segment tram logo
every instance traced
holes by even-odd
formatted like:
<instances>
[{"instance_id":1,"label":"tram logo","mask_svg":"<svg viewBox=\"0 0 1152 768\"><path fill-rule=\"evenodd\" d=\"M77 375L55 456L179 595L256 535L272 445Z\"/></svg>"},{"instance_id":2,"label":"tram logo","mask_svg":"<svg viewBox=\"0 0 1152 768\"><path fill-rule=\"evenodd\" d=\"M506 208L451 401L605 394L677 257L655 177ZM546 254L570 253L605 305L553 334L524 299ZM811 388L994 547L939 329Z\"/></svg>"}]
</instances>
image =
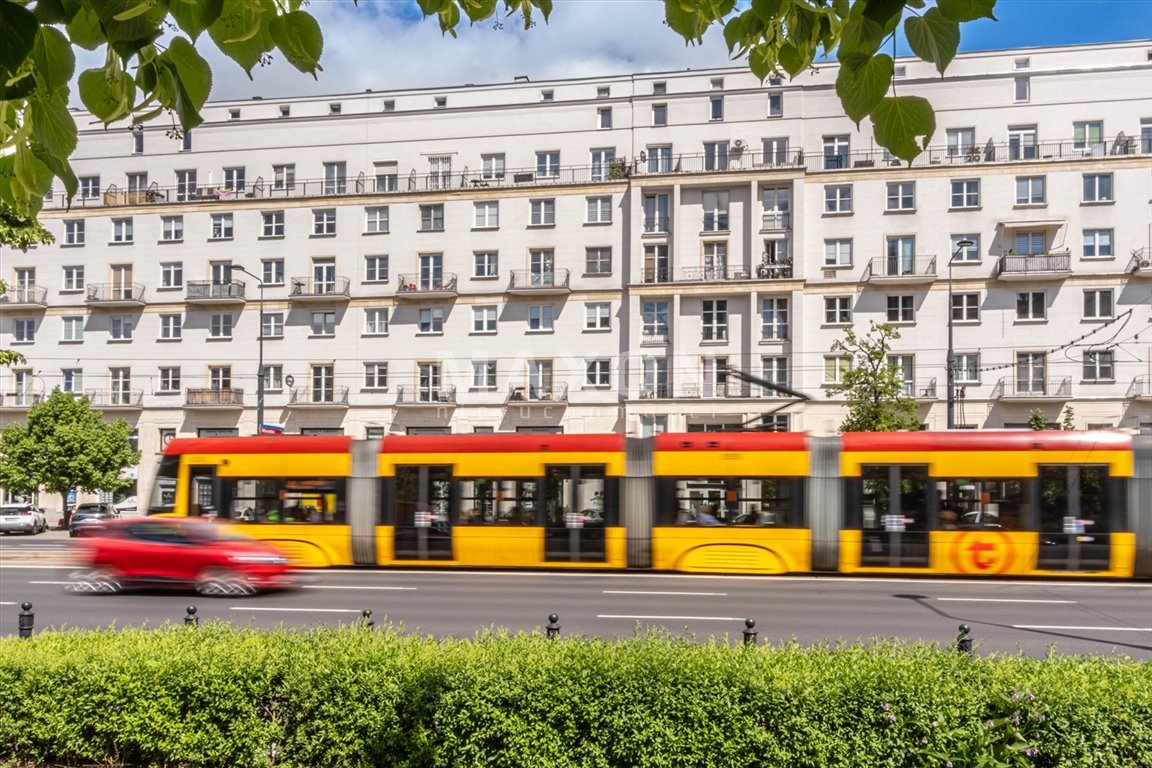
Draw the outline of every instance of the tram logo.
<instances>
[{"instance_id":1,"label":"tram logo","mask_svg":"<svg viewBox=\"0 0 1152 768\"><path fill-rule=\"evenodd\" d=\"M954 564L957 570L964 573L985 574L1001 574L1009 571L1015 558L1015 549L1009 537L1004 532L983 530L963 533L957 538L953 552Z\"/></svg>"}]
</instances>

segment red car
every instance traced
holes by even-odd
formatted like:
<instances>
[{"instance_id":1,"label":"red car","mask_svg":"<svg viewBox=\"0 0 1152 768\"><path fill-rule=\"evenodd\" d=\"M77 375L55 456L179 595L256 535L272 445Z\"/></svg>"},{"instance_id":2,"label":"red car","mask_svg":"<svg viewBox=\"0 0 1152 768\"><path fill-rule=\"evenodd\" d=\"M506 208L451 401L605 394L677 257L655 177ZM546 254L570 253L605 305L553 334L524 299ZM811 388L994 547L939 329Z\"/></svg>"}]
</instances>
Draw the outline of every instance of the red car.
<instances>
[{"instance_id":1,"label":"red car","mask_svg":"<svg viewBox=\"0 0 1152 768\"><path fill-rule=\"evenodd\" d=\"M79 542L84 566L73 575L67 588L71 591L114 593L129 587L191 587L203 595L250 595L262 590L290 587L298 584L298 573L281 551L235 532L228 525L195 518L131 518L108 521Z\"/></svg>"}]
</instances>

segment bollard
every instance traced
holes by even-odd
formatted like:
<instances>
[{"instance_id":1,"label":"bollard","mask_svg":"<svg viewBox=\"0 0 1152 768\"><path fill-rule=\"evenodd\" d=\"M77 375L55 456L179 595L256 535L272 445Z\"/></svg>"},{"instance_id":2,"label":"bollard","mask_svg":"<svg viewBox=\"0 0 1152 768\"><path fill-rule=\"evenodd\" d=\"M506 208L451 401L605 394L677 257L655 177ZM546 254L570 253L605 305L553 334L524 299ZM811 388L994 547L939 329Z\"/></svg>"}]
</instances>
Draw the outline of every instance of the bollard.
<instances>
[{"instance_id":1,"label":"bollard","mask_svg":"<svg viewBox=\"0 0 1152 768\"><path fill-rule=\"evenodd\" d=\"M958 653L962 653L972 655L973 651L973 641L969 635L970 631L970 627L964 623L959 626L959 633L955 642L955 648Z\"/></svg>"},{"instance_id":2,"label":"bollard","mask_svg":"<svg viewBox=\"0 0 1152 768\"><path fill-rule=\"evenodd\" d=\"M196 616L197 610L196 606L191 605L186 608L186 614L184 621L185 626L190 626L194 627L198 626L199 618Z\"/></svg>"},{"instance_id":3,"label":"bollard","mask_svg":"<svg viewBox=\"0 0 1152 768\"><path fill-rule=\"evenodd\" d=\"M549 622L546 626L547 637L550 639L554 639L559 637L561 628L558 623L558 615L554 613L549 615Z\"/></svg>"},{"instance_id":4,"label":"bollard","mask_svg":"<svg viewBox=\"0 0 1152 768\"><path fill-rule=\"evenodd\" d=\"M363 628L370 629L374 626L374 622L372 619L373 612L369 609L364 609L362 612L362 617L361 624Z\"/></svg>"},{"instance_id":5,"label":"bollard","mask_svg":"<svg viewBox=\"0 0 1152 768\"><path fill-rule=\"evenodd\" d=\"M19 614L18 623L19 637L23 639L28 639L32 637L34 621L34 614L31 609L33 604L29 602L23 602L21 605L22 610Z\"/></svg>"},{"instance_id":6,"label":"bollard","mask_svg":"<svg viewBox=\"0 0 1152 768\"><path fill-rule=\"evenodd\" d=\"M744 623L746 628L743 632L744 644L755 646L757 643L757 633L754 628L756 623L754 619L746 618Z\"/></svg>"}]
</instances>

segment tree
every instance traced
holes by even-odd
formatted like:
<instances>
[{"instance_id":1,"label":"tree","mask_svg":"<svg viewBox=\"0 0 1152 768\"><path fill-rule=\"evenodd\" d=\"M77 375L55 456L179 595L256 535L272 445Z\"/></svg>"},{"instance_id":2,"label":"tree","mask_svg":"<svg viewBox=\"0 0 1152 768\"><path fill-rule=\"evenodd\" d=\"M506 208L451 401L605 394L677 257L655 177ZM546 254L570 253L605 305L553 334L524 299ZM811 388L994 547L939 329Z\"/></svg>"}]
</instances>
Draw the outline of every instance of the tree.
<instances>
[{"instance_id":1,"label":"tree","mask_svg":"<svg viewBox=\"0 0 1152 768\"><path fill-rule=\"evenodd\" d=\"M1042 409L1037 408L1030 411L1028 421L1029 428L1035 431L1043 431L1049 429L1046 415Z\"/></svg>"},{"instance_id":2,"label":"tree","mask_svg":"<svg viewBox=\"0 0 1152 768\"><path fill-rule=\"evenodd\" d=\"M87 492L120 490L132 483L120 477L122 470L139 462L141 454L129 444L130 427L122 418L110 423L103 420L102 412L91 408L87 397L77 397L56 387L47 399L29 409L26 424L9 424L0 435L0 486L14 492L30 493L40 488L63 497L75 487Z\"/></svg>"},{"instance_id":3,"label":"tree","mask_svg":"<svg viewBox=\"0 0 1152 768\"><path fill-rule=\"evenodd\" d=\"M35 216L54 178L61 179L70 200L79 185L68 161L77 144L77 128L68 108L75 65L74 47L106 52L104 65L81 72L76 85L85 108L106 125L126 121L132 127L166 115L174 138L200 124L212 82L212 70L193 45L205 32L216 47L250 74L255 66L268 63L274 50L300 71L317 76L323 49L323 34L316 20L301 8L305 0L0 0L0 200L26 216ZM943 72L958 50L961 23L993 17L996 0L941 0L925 11L925 0L756 0L738 6L737 0L665 0L665 23L690 43L700 41L710 26L720 26L732 57L744 59L760 79L782 72L794 77L812 66L816 56L835 52L841 66L836 87L846 114L858 124L870 117L877 142L900 158L911 161L928 145L936 128L932 106L923 97L891 95L894 71L893 57L878 51L894 39L900 23L913 53ZM417 0L424 15L437 17L442 31L453 36L464 17L473 25L496 16L500 0ZM534 13L549 19L553 0L502 0L506 16L521 15L526 29L532 27Z\"/></svg>"},{"instance_id":4,"label":"tree","mask_svg":"<svg viewBox=\"0 0 1152 768\"><path fill-rule=\"evenodd\" d=\"M844 338L833 341L832 350L849 356L850 367L843 375L840 383L828 389L831 395L844 394L848 413L840 427L840 432L916 430L920 425L915 400L904 392L904 383L900 371L889 362L890 343L901 338L898 330L890 324L877 324L872 322L867 336L857 336L854 329L848 327Z\"/></svg>"}]
</instances>

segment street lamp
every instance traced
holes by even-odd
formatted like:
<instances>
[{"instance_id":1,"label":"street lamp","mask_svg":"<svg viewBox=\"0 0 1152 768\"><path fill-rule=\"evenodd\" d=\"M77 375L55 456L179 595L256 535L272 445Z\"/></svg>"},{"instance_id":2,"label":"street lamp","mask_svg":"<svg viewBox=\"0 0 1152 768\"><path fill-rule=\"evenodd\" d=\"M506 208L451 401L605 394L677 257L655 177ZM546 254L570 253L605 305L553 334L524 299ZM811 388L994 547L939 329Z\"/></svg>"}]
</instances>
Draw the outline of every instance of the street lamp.
<instances>
[{"instance_id":1,"label":"street lamp","mask_svg":"<svg viewBox=\"0 0 1152 768\"><path fill-rule=\"evenodd\" d=\"M954 260L963 249L973 246L975 242L969 239L961 239L955 243L956 249L951 255L948 262L947 336L947 355L946 359L947 371L947 400L946 421L948 430L955 429L955 386L956 364L953 343L953 286L952 269Z\"/></svg>"},{"instance_id":2,"label":"street lamp","mask_svg":"<svg viewBox=\"0 0 1152 768\"><path fill-rule=\"evenodd\" d=\"M259 290L258 353L257 412L257 436L263 432L265 399L264 393L265 389L265 376L263 362L264 341L263 328L264 288L264 280L239 265L233 264L232 270L241 272L253 278L258 282Z\"/></svg>"}]
</instances>

